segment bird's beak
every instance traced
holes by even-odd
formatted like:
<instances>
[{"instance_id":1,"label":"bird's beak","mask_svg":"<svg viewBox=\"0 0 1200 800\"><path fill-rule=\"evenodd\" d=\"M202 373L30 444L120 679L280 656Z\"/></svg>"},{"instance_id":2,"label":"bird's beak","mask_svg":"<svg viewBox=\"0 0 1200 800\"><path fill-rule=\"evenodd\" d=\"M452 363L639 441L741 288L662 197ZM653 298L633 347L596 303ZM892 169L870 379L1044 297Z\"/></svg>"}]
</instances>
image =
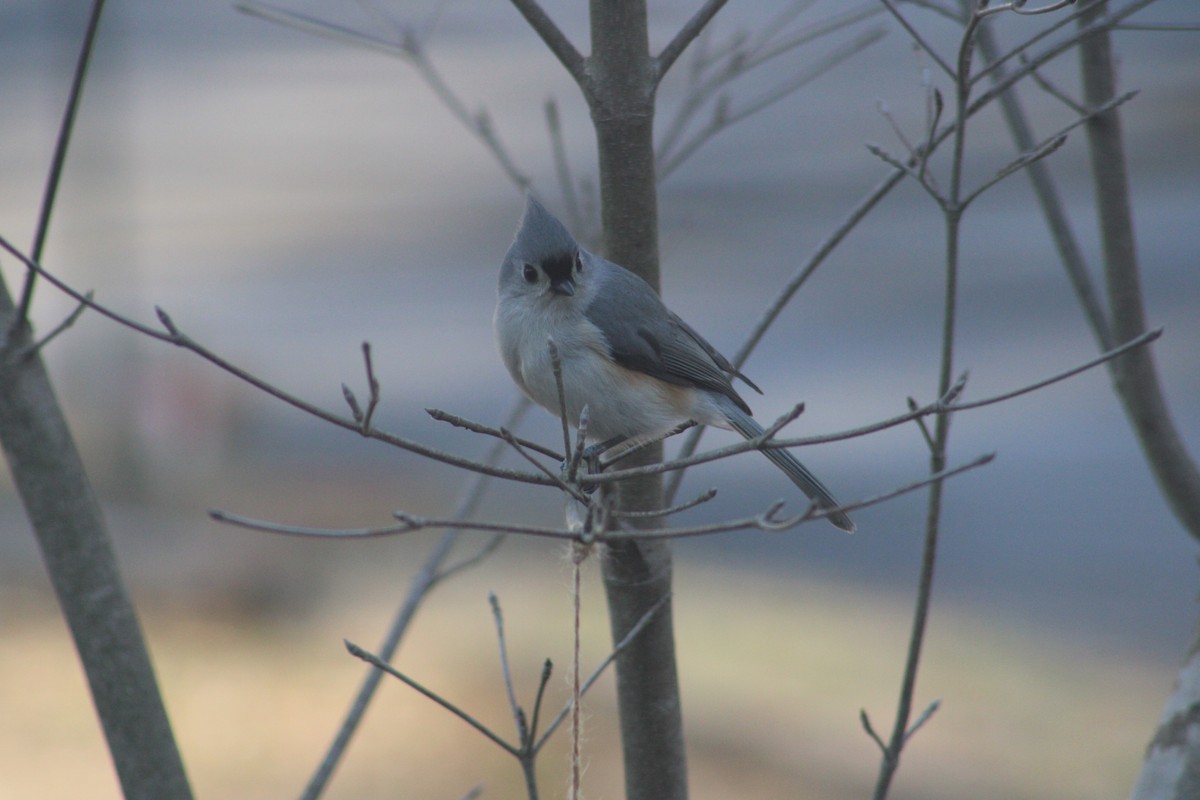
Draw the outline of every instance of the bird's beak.
<instances>
[{"instance_id":1,"label":"bird's beak","mask_svg":"<svg viewBox=\"0 0 1200 800\"><path fill-rule=\"evenodd\" d=\"M569 277L565 277L560 280L552 281L550 285L551 292L563 296L574 296L576 287L573 279Z\"/></svg>"}]
</instances>

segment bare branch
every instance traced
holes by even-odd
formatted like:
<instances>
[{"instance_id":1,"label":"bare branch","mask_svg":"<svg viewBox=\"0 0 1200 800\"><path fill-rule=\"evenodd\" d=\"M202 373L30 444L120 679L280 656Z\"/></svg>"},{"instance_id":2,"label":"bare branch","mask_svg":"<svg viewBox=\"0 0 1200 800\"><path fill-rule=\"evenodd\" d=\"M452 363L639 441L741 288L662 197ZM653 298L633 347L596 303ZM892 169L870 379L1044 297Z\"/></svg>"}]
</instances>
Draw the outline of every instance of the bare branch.
<instances>
[{"instance_id":1,"label":"bare branch","mask_svg":"<svg viewBox=\"0 0 1200 800\"><path fill-rule=\"evenodd\" d=\"M22 360L32 358L38 354L52 341L59 335L72 327L88 306L85 302L80 302L72 312L53 329L40 339L13 354L13 360ZM85 294L85 298L92 299L94 293L90 291Z\"/></svg>"},{"instance_id":2,"label":"bare branch","mask_svg":"<svg viewBox=\"0 0 1200 800\"><path fill-rule=\"evenodd\" d=\"M422 517L401 512L394 513L400 524L376 528L357 528L335 529L284 525L250 518L218 510L209 510L210 517L216 521L263 532L314 538L371 538L404 534L424 529L445 528L508 533L579 542L584 544L630 540L644 541L694 537L748 530L779 532L841 512L848 512L882 503L984 465L993 460L995 454L987 454L960 466L940 471L922 479L860 501L829 508L820 508L811 505L804 513L789 517L778 516L785 502L778 501L759 514L721 522L686 527L645 529L623 528L605 531L599 524L581 531L521 525Z\"/></svg>"},{"instance_id":3,"label":"bare branch","mask_svg":"<svg viewBox=\"0 0 1200 800\"><path fill-rule=\"evenodd\" d=\"M1147 332L1116 347L1082 364L1039 381L1009 392L970 402L955 403L951 410L956 412L973 409L1006 401L1015 397L1032 392L1074 376L1110 361L1136 348L1142 347L1158 339L1163 333L1162 327Z\"/></svg>"},{"instance_id":4,"label":"bare branch","mask_svg":"<svg viewBox=\"0 0 1200 800\"><path fill-rule=\"evenodd\" d=\"M517 437L510 431L490 426L467 419L436 408L426 408L426 412L434 419L472 432L484 434L507 442L506 431L511 438L525 448L539 453L560 462L564 460L563 456L554 450L527 439Z\"/></svg>"},{"instance_id":5,"label":"bare branch","mask_svg":"<svg viewBox=\"0 0 1200 800\"><path fill-rule=\"evenodd\" d=\"M494 535L475 555L443 570L442 566L452 551L460 534L457 528L448 528L412 580L408 593L397 611L377 652L385 660L391 659L423 600L438 583L480 561L496 548L504 538L503 534ZM383 673L372 669L367 672L345 716L323 758L307 784L300 800L318 800L355 734L382 679ZM463 519L475 513L489 483L488 476L475 474L463 492L452 515L456 519ZM506 419L507 426L516 426L530 407L529 401L522 396L513 406ZM505 443L496 441L485 456L487 463L496 463L507 448Z\"/></svg>"},{"instance_id":6,"label":"bare branch","mask_svg":"<svg viewBox=\"0 0 1200 800\"><path fill-rule=\"evenodd\" d=\"M344 383L341 385L343 396L349 407L354 420L361 425L364 416L360 405L352 390Z\"/></svg>"},{"instance_id":7,"label":"bare branch","mask_svg":"<svg viewBox=\"0 0 1200 800\"><path fill-rule=\"evenodd\" d=\"M1054 12L1075 4L1077 0L1058 0L1045 6L1032 9L1026 8L1026 0L1012 0L1014 1L993 6L982 8L975 12L980 18L998 13L1011 12L1019 15L1030 16L1045 14Z\"/></svg>"},{"instance_id":8,"label":"bare branch","mask_svg":"<svg viewBox=\"0 0 1200 800\"><path fill-rule=\"evenodd\" d=\"M730 110L728 98L719 99L709 123L697 131L690 139L666 153L660 145L658 180L663 180L704 144L719 132L784 99L883 37L883 30L872 30L862 34L851 41L836 48L820 60L798 72L792 77L734 110Z\"/></svg>"},{"instance_id":9,"label":"bare branch","mask_svg":"<svg viewBox=\"0 0 1200 800\"><path fill-rule=\"evenodd\" d=\"M571 229L581 235L586 229L590 229L591 225L585 222L581 212L575 186L567 156L557 102L551 97L545 101L544 110L554 163L564 204Z\"/></svg>"},{"instance_id":10,"label":"bare branch","mask_svg":"<svg viewBox=\"0 0 1200 800\"><path fill-rule=\"evenodd\" d=\"M693 508L711 500L717 495L717 489L711 488L689 501L657 510L645 511L634 511L614 510L610 513L614 518L629 519L639 519L663 517L675 514Z\"/></svg>"},{"instance_id":11,"label":"bare branch","mask_svg":"<svg viewBox=\"0 0 1200 800\"><path fill-rule=\"evenodd\" d=\"M397 34L396 39L388 39L257 0L242 0L233 4L237 10L305 32L400 58L414 67L438 99L465 128L478 138L491 153L507 176L523 192L532 182L517 166L496 132L486 111L471 112L460 98L444 80L428 55L421 36L410 26L394 24Z\"/></svg>"},{"instance_id":12,"label":"bare branch","mask_svg":"<svg viewBox=\"0 0 1200 800\"><path fill-rule=\"evenodd\" d=\"M886 754L887 750L886 745L874 729L869 719L869 717L865 709L860 709L860 721L863 728L868 735L877 745L882 753Z\"/></svg>"},{"instance_id":13,"label":"bare branch","mask_svg":"<svg viewBox=\"0 0 1200 800\"><path fill-rule=\"evenodd\" d=\"M574 483L576 479L580 465L584 458L585 452L585 445L590 416L590 407L586 403L581 410L579 422L577 428L575 446L566 469L567 483Z\"/></svg>"},{"instance_id":14,"label":"bare branch","mask_svg":"<svg viewBox=\"0 0 1200 800\"><path fill-rule=\"evenodd\" d=\"M1068 132L1084 124L1094 117L1119 106L1136 96L1138 91L1134 90L1114 98L1094 109L1086 110L1083 115L1048 138L1028 152L1022 154L1003 168L992 178L985 182L965 197L961 204L963 208L989 188L1010 175L1051 154L1065 143Z\"/></svg>"},{"instance_id":15,"label":"bare branch","mask_svg":"<svg viewBox=\"0 0 1200 800\"><path fill-rule=\"evenodd\" d=\"M293 407L336 426L434 460L471 471L520 482L550 486L554 482L544 476L494 467L444 452L372 427L364 431L359 421L329 412L290 393L239 367L182 333L164 310L156 308L156 312L166 332L144 325L118 313L74 289L18 250L1 235L0 246L61 291L107 318L125 327L149 337L190 351L244 382Z\"/></svg>"},{"instance_id":16,"label":"bare branch","mask_svg":"<svg viewBox=\"0 0 1200 800\"><path fill-rule=\"evenodd\" d=\"M552 371L555 383L559 405L559 411L564 447L563 451L566 455L572 452L571 438L569 428L568 413L563 378L562 361L556 344L552 338L548 338L546 343L550 358Z\"/></svg>"},{"instance_id":17,"label":"bare branch","mask_svg":"<svg viewBox=\"0 0 1200 800\"><path fill-rule=\"evenodd\" d=\"M1056 152L1067 140L1067 134L1060 134L1043 142L1032 150L1021 154L1015 159L1003 167L991 178L986 180L962 198L959 208L965 208L983 193L1001 181L1018 171Z\"/></svg>"},{"instance_id":18,"label":"bare branch","mask_svg":"<svg viewBox=\"0 0 1200 800\"><path fill-rule=\"evenodd\" d=\"M667 594L660 598L628 631L620 641L580 687L580 695L585 695L607 668L637 637L658 611L662 609L670 599L671 595ZM569 701L548 725L545 732L536 741L533 746L533 752L538 752L570 712L573 705L573 701ZM543 675L549 671L544 670Z\"/></svg>"},{"instance_id":19,"label":"bare branch","mask_svg":"<svg viewBox=\"0 0 1200 800\"><path fill-rule=\"evenodd\" d=\"M774 41L792 17L812 3L800 2L785 10L766 27L762 35L755 37L743 32L736 35L723 47L715 50L705 48L697 50L688 77L688 86L681 105L665 130L656 148L658 180L663 180L706 140L728 126L731 100L723 91L726 86L742 75L798 47L857 23L879 12L875 5L866 5L859 9L853 9L805 26L782 41ZM679 153L680 139L694 117L713 97L717 97L709 125L689 141L686 152ZM799 75L811 74L819 69L819 63ZM770 102L787 96L786 92Z\"/></svg>"},{"instance_id":20,"label":"bare branch","mask_svg":"<svg viewBox=\"0 0 1200 800\"><path fill-rule=\"evenodd\" d=\"M741 366L794 295L839 243L908 173L906 169L894 168L845 218L800 267L768 307L732 361L735 366ZM1154 0L1135 0L1111 14L1107 22L1093 22L1081 27L1071 36L1028 59L1020 68L996 78L994 85L977 97L969 106L967 116L973 115L1004 94L1017 82L1038 68L1074 46L1084 37L1097 31L1111 28ZM1078 12L1039 33L973 76L972 82L987 74L995 74L1007 59L1026 49L1077 17ZM923 156L927 158L934 148L954 132L955 124L951 123L932 136ZM700 427L686 438L680 454L686 457L695 451L704 429ZM668 500L674 496L682 480L681 471L668 483L666 495ZM930 8L929 3L917 3Z\"/></svg>"},{"instance_id":21,"label":"bare branch","mask_svg":"<svg viewBox=\"0 0 1200 800\"><path fill-rule=\"evenodd\" d=\"M950 66L898 9L892 0L880 0L887 9L912 38L917 45L932 58L935 63L953 80L955 79L955 72Z\"/></svg>"},{"instance_id":22,"label":"bare branch","mask_svg":"<svg viewBox=\"0 0 1200 800\"><path fill-rule=\"evenodd\" d=\"M923 439L928 449L931 453L935 451L935 446L933 438L924 418L920 416L915 416L914 421L920 430ZM911 414L919 411L919 407L915 399L910 396L906 400Z\"/></svg>"},{"instance_id":23,"label":"bare branch","mask_svg":"<svg viewBox=\"0 0 1200 800\"><path fill-rule=\"evenodd\" d=\"M497 635L503 678L510 707L514 717L518 739L523 745L528 739L528 724L523 711L517 700L510 670L504 630L503 617L498 598L494 592L489 592L488 599L492 612Z\"/></svg>"},{"instance_id":24,"label":"bare branch","mask_svg":"<svg viewBox=\"0 0 1200 800\"><path fill-rule=\"evenodd\" d=\"M929 179L928 175L923 169L919 169L914 164L897 159L878 145L867 143L866 148L870 153L914 180L941 208L945 208L947 204L947 199Z\"/></svg>"},{"instance_id":25,"label":"bare branch","mask_svg":"<svg viewBox=\"0 0 1200 800\"><path fill-rule=\"evenodd\" d=\"M1110 349L1114 343L1108 318L1100 302L1099 294L1048 168L1039 161L1031 164L1027 174L1064 268L1100 350ZM1015 143L1020 150L1031 150L1036 144L1032 127L1016 93L1009 91L998 96L998 101ZM978 48L990 64L1001 58L1001 50L990 27L986 26L978 31ZM1006 68L1002 65L989 72L994 82L1005 80ZM1028 74L1040 86L1046 88L1050 85L1039 80L1040 72L1033 67ZM1020 57L1022 66L1027 68L1029 60L1023 52ZM1080 115L1087 114L1084 106L1080 103L1077 110ZM1073 104L1073 100L1063 96L1062 101Z\"/></svg>"},{"instance_id":26,"label":"bare branch","mask_svg":"<svg viewBox=\"0 0 1200 800\"><path fill-rule=\"evenodd\" d=\"M532 713L529 723L528 741L524 744L526 748L533 749L533 744L536 740L540 714L545 694L553 668L552 662L548 657L544 662L536 694Z\"/></svg>"},{"instance_id":27,"label":"bare branch","mask_svg":"<svg viewBox=\"0 0 1200 800\"><path fill-rule=\"evenodd\" d=\"M399 680L452 713L461 719L511 755L520 758L520 750L500 737L468 713L436 693L430 690L372 654L352 642L345 640L345 645L349 653Z\"/></svg>"},{"instance_id":28,"label":"bare branch","mask_svg":"<svg viewBox=\"0 0 1200 800\"><path fill-rule=\"evenodd\" d=\"M1046 78L1040 71L1035 69L1030 72L1030 77L1038 87L1070 108L1081 117L1088 115L1088 109L1080 102L1070 96ZM1026 60L1022 54L1022 62Z\"/></svg>"},{"instance_id":29,"label":"bare branch","mask_svg":"<svg viewBox=\"0 0 1200 800\"><path fill-rule=\"evenodd\" d=\"M573 480L568 481L561 475L554 472L531 456L516 440L508 430L501 429L501 433L505 440L514 450L548 478L558 488L585 506L590 506L590 500L578 487Z\"/></svg>"},{"instance_id":30,"label":"bare branch","mask_svg":"<svg viewBox=\"0 0 1200 800\"><path fill-rule=\"evenodd\" d=\"M506 538L506 533L495 533L474 553L440 570L435 577L435 583L445 580L460 572L476 566L496 551Z\"/></svg>"},{"instance_id":31,"label":"bare branch","mask_svg":"<svg viewBox=\"0 0 1200 800\"><path fill-rule=\"evenodd\" d=\"M600 462L603 469L644 449L665 441L665 440L697 426L696 422L689 420L657 436L638 441L631 445L625 446L621 443L614 445L614 451L610 456L602 452ZM601 448L608 443L602 443Z\"/></svg>"},{"instance_id":32,"label":"bare branch","mask_svg":"<svg viewBox=\"0 0 1200 800\"><path fill-rule=\"evenodd\" d=\"M655 75L654 79L655 83L659 83L671 67L688 46L705 28L718 11L724 6L727 0L708 0L679 31L673 39L654 60Z\"/></svg>"},{"instance_id":33,"label":"bare branch","mask_svg":"<svg viewBox=\"0 0 1200 800\"><path fill-rule=\"evenodd\" d=\"M586 93L588 80L585 70L585 59L569 40L544 11L536 0L511 0L512 4L522 15L575 81Z\"/></svg>"},{"instance_id":34,"label":"bare branch","mask_svg":"<svg viewBox=\"0 0 1200 800\"><path fill-rule=\"evenodd\" d=\"M100 18L104 5L104 0L93 0L87 25L76 64L62 119L58 128L54 151L46 180L32 245L30 251L32 260L40 261L42 255L63 170L88 69L90 65ZM22 290L9 326L10 335L27 323L37 276L35 272L27 270Z\"/></svg>"},{"instance_id":35,"label":"bare branch","mask_svg":"<svg viewBox=\"0 0 1200 800\"><path fill-rule=\"evenodd\" d=\"M1068 37L1051 45L1044 51L1029 59L1029 63L1008 76L1008 80L998 83L986 94L979 97L972 105L972 112L991 99L988 95L1004 91L1031 70L1051 60L1065 51L1074 47L1085 37L1097 31L1115 27L1124 19L1151 4L1155 0L1134 0L1125 6L1112 11L1107 19L1093 20L1079 27ZM1038 31L1020 44L1010 48L1000 57L991 61L988 66L969 77L972 85L997 70L1010 59L1018 57L1035 44L1066 26L1090 13L1101 0L1079 3L1077 10Z\"/></svg>"},{"instance_id":36,"label":"bare branch","mask_svg":"<svg viewBox=\"0 0 1200 800\"><path fill-rule=\"evenodd\" d=\"M905 734L905 741L911 738L933 715L940 707L941 699L932 702L918 717Z\"/></svg>"},{"instance_id":37,"label":"bare branch","mask_svg":"<svg viewBox=\"0 0 1200 800\"><path fill-rule=\"evenodd\" d=\"M380 386L375 376L371 354L371 347L369 342L363 341L362 346L366 375L370 394L367 408L362 417L361 427L363 432L369 431L371 427L371 421L380 400Z\"/></svg>"}]
</instances>

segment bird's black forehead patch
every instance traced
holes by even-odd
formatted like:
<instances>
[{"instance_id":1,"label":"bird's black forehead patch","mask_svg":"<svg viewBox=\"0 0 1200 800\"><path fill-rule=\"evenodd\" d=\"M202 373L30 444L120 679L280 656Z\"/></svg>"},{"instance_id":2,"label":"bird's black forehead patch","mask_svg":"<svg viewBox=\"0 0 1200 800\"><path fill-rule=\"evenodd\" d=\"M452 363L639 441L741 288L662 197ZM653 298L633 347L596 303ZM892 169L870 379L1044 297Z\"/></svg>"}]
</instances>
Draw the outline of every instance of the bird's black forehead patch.
<instances>
[{"instance_id":1,"label":"bird's black forehead patch","mask_svg":"<svg viewBox=\"0 0 1200 800\"><path fill-rule=\"evenodd\" d=\"M571 277L574 269L575 252L560 252L543 261L541 266L552 283L560 282Z\"/></svg>"}]
</instances>

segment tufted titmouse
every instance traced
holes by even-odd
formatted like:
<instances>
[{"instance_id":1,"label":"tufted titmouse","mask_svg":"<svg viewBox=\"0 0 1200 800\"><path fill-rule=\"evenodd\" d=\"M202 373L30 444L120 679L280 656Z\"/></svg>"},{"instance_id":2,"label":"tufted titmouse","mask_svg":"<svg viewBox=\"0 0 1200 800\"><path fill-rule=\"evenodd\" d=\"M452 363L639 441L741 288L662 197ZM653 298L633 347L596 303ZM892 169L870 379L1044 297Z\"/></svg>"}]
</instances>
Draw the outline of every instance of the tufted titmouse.
<instances>
[{"instance_id":1,"label":"tufted titmouse","mask_svg":"<svg viewBox=\"0 0 1200 800\"><path fill-rule=\"evenodd\" d=\"M558 417L562 411L547 342L552 338L559 353L568 421L575 425L585 404L589 406L588 440L624 439L633 442L648 440L690 420L736 431L749 440L764 431L752 418L750 409L730 383L735 376L757 391L761 391L700 335L666 307L648 283L627 270L580 247L560 222L530 194L521 224L501 267L494 323L498 345L507 369L523 393ZM838 506L830 492L786 449L770 449L762 451L821 509ZM836 527L853 532L855 524L840 510L827 517Z\"/></svg>"}]
</instances>

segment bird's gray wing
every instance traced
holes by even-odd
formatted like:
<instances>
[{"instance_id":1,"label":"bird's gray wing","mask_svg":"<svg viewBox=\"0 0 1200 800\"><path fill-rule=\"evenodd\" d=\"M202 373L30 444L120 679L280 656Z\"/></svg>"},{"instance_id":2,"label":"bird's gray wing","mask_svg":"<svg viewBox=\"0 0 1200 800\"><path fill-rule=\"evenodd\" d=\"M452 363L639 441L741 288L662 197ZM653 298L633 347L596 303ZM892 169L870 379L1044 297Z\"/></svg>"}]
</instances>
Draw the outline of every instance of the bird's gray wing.
<instances>
[{"instance_id":1,"label":"bird's gray wing","mask_svg":"<svg viewBox=\"0 0 1200 800\"><path fill-rule=\"evenodd\" d=\"M609 283L603 292L598 292L585 309L585 317L604 334L612 359L621 366L647 374L674 385L707 389L724 395L749 414L749 408L733 387L727 372L736 374L729 362L688 325L666 308L653 290L640 278L613 264L612 270L605 277Z\"/></svg>"}]
</instances>

